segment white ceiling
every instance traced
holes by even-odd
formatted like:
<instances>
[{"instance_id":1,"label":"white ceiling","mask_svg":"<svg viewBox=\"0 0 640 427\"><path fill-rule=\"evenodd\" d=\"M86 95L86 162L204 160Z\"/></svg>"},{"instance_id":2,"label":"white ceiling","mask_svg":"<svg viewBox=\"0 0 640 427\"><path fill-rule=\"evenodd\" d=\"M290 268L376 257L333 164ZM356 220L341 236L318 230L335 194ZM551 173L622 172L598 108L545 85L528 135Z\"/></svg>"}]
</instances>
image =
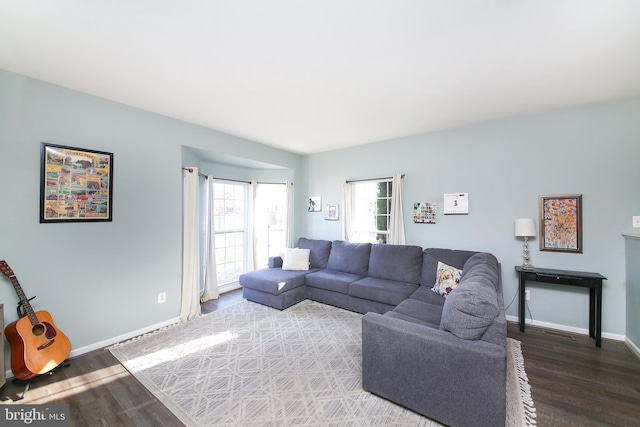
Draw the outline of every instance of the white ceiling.
<instances>
[{"instance_id":1,"label":"white ceiling","mask_svg":"<svg viewBox=\"0 0 640 427\"><path fill-rule=\"evenodd\" d=\"M640 0L603 0L255 0L0 0L0 68L41 80L298 153L312 153L574 105L640 95Z\"/></svg>"}]
</instances>

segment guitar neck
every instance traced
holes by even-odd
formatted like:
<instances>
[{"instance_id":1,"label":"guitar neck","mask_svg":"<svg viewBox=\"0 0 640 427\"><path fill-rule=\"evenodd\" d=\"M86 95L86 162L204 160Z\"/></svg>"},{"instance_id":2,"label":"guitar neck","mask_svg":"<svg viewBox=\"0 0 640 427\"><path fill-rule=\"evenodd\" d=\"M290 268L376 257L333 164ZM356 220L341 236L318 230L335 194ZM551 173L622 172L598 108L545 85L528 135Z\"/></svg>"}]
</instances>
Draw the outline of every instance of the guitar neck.
<instances>
[{"instance_id":1,"label":"guitar neck","mask_svg":"<svg viewBox=\"0 0 640 427\"><path fill-rule=\"evenodd\" d=\"M25 311L30 320L32 325L35 325L39 323L34 311L29 302L29 301L21 287L17 278L14 274L10 276L8 276L19 298L21 304L24 308Z\"/></svg>"}]
</instances>

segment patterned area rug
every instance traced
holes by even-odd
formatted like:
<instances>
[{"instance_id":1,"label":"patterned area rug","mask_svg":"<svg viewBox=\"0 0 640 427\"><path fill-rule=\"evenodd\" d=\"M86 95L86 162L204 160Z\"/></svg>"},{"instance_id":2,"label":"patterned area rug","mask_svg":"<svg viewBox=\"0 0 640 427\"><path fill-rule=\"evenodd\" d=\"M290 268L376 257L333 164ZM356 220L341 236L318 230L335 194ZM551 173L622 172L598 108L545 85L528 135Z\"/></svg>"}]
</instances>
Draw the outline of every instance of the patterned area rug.
<instances>
[{"instance_id":1,"label":"patterned area rug","mask_svg":"<svg viewBox=\"0 0 640 427\"><path fill-rule=\"evenodd\" d=\"M441 425L361 389L361 323L362 315L312 301L306 300L283 311L244 301L189 322L168 327L109 348L112 354L145 386L187 426L437 426ZM509 340L507 426L522 426L535 424L535 410L528 391L528 384L518 341Z\"/></svg>"}]
</instances>

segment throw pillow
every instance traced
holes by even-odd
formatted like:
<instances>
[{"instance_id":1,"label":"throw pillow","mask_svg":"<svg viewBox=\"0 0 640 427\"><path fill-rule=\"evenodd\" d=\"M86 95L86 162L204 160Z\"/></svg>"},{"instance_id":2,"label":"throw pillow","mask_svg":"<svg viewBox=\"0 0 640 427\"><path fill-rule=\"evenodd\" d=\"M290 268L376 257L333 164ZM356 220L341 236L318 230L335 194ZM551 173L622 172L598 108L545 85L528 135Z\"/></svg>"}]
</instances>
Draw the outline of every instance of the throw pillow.
<instances>
[{"instance_id":1,"label":"throw pillow","mask_svg":"<svg viewBox=\"0 0 640 427\"><path fill-rule=\"evenodd\" d=\"M459 284L462 274L462 270L453 267L439 261L436 276L436 281L432 289L436 293L445 297L446 298L451 291Z\"/></svg>"},{"instance_id":2,"label":"throw pillow","mask_svg":"<svg viewBox=\"0 0 640 427\"><path fill-rule=\"evenodd\" d=\"M309 249L291 248L285 248L284 253L283 259L282 270L309 270L309 263L310 251Z\"/></svg>"}]
</instances>

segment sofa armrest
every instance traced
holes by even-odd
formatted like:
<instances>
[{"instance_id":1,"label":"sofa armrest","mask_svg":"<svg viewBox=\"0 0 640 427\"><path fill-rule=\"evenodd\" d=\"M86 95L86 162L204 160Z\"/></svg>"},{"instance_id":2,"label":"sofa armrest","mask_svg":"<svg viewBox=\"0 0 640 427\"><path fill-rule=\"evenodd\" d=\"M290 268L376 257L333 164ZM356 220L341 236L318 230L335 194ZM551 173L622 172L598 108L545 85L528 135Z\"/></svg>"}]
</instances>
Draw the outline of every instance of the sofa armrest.
<instances>
[{"instance_id":1,"label":"sofa armrest","mask_svg":"<svg viewBox=\"0 0 640 427\"><path fill-rule=\"evenodd\" d=\"M506 415L506 348L489 342L463 340L450 333L371 312L362 317L362 328L363 388L380 396L448 425L463 426L504 426Z\"/></svg>"},{"instance_id":2,"label":"sofa armrest","mask_svg":"<svg viewBox=\"0 0 640 427\"><path fill-rule=\"evenodd\" d=\"M282 257L278 256L273 256L275 257L269 257L269 268L277 268L282 267L283 263L283 261Z\"/></svg>"}]
</instances>

